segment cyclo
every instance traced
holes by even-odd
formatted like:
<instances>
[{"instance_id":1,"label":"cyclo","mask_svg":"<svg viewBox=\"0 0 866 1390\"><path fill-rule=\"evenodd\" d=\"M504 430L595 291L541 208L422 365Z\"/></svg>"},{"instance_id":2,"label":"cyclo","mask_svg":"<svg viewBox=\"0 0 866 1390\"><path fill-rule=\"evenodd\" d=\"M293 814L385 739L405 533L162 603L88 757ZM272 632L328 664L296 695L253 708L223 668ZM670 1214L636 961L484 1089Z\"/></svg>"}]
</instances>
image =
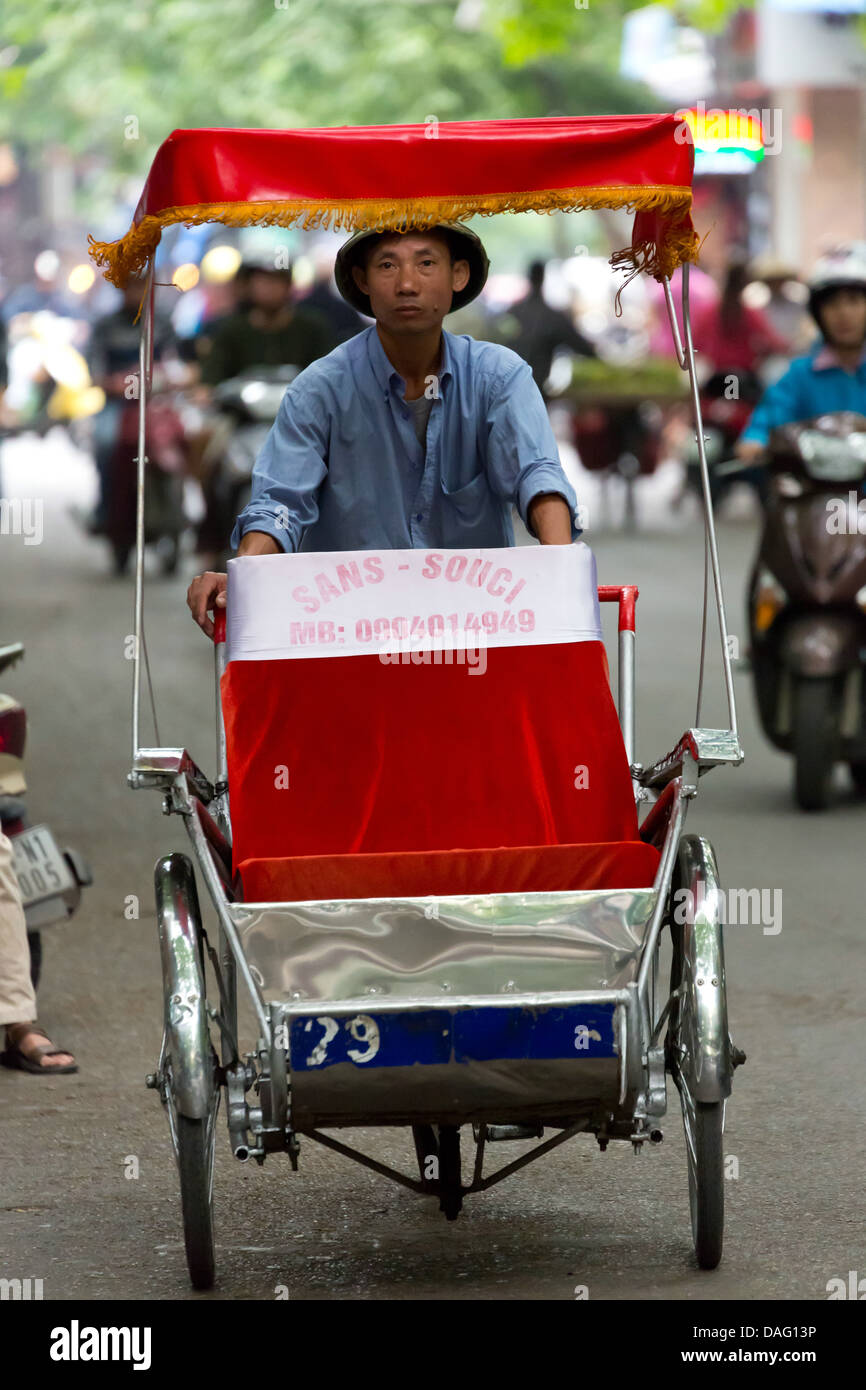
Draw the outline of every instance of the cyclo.
<instances>
[{"instance_id":1,"label":"cyclo","mask_svg":"<svg viewBox=\"0 0 866 1390\"><path fill-rule=\"evenodd\" d=\"M693 154L673 115L440 124L435 141L424 126L284 131L176 131L159 150L129 232L120 242L90 248L114 283L147 266L141 350L131 787L160 789L166 812L181 816L193 849L157 861L155 887L164 990L164 1041L151 1084L164 1102L179 1170L186 1256L195 1289L214 1282L213 1173L216 1113L225 1091L230 1146L239 1161L285 1152L296 1170L303 1139L326 1146L437 1202L451 1220L463 1203L581 1132L642 1147L660 1140L668 1074L679 1090L686 1139L691 1227L699 1266L715 1268L723 1251L723 1113L739 1061L728 1027L721 890L712 845L683 827L702 772L741 759L689 315L688 274L698 243L690 218ZM635 761L635 585L597 587L592 556L584 544L466 552L393 551L244 557L229 562L227 621L215 627L218 768L211 782L184 748L140 744L146 406L152 357L154 258L162 227L175 222L401 228L506 211L603 208L635 210L633 241L611 261L662 280L680 367L688 373L700 456L706 523L703 647L710 571L719 625L728 728L700 728L700 713L668 755L646 767ZM410 1175L361 1152L330 1131L383 1125L411 1127L418 1170ZM609 687L598 602L618 604L618 712ZM488 1144L536 1137L540 1143L491 1173L483 1169ZM243 1053L238 1028L238 983L248 992L259 1033L254 1049ZM220 940L210 945L199 906L197 874L213 900ZM683 337L673 310L672 272L682 266ZM661 946L670 933L671 983L660 982ZM473 1156L471 1173L461 1170L461 1132ZM483 680L464 668L484 655Z\"/></svg>"}]
</instances>

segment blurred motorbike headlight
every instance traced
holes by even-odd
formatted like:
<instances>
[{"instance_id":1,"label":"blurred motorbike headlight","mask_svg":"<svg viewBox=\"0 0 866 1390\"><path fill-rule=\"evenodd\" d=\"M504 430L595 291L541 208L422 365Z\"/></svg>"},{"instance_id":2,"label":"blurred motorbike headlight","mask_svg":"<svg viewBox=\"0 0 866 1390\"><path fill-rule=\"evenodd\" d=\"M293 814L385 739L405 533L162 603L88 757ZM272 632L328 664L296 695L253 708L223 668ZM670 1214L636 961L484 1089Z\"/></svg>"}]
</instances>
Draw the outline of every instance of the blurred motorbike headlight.
<instances>
[{"instance_id":1,"label":"blurred motorbike headlight","mask_svg":"<svg viewBox=\"0 0 866 1390\"><path fill-rule=\"evenodd\" d=\"M784 589L768 569L762 568L758 575L753 603L755 629L759 634L767 631L787 602L787 596Z\"/></svg>"},{"instance_id":2,"label":"blurred motorbike headlight","mask_svg":"<svg viewBox=\"0 0 866 1390\"><path fill-rule=\"evenodd\" d=\"M803 494L803 485L796 477L790 474L779 474L775 481L776 487L780 495L787 498L798 497Z\"/></svg>"}]
</instances>

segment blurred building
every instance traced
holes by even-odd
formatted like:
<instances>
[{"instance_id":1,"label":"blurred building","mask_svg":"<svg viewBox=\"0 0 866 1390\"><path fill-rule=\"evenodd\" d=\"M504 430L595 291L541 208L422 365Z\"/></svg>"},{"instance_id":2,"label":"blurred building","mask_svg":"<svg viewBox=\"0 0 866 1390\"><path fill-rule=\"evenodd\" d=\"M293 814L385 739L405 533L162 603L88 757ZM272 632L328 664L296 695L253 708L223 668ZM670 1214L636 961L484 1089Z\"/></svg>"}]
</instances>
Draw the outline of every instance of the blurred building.
<instances>
[{"instance_id":1,"label":"blurred building","mask_svg":"<svg viewBox=\"0 0 866 1390\"><path fill-rule=\"evenodd\" d=\"M650 6L627 17L624 28L623 70L630 73L636 63L670 109L693 109L704 139L695 149L695 222L701 236L708 234L701 253L701 265L719 275L732 251L754 255L771 252L803 272L829 243L866 237L866 58L862 22L866 0L758 0L754 8L737 11L720 35L708 36L686 27L661 6ZM761 148L756 150L748 127L758 125Z\"/></svg>"}]
</instances>

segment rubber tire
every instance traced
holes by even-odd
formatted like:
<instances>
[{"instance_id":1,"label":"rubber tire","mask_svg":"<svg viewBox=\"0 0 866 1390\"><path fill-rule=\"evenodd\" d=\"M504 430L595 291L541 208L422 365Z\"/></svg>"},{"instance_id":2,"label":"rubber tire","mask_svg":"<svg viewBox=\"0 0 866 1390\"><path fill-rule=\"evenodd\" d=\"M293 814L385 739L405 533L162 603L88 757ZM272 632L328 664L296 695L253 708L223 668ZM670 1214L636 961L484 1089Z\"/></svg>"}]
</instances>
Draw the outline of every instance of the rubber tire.
<instances>
[{"instance_id":1,"label":"rubber tire","mask_svg":"<svg viewBox=\"0 0 866 1390\"><path fill-rule=\"evenodd\" d=\"M130 557L133 547L131 543L111 541L113 573L117 576L124 576L127 571Z\"/></svg>"},{"instance_id":2,"label":"rubber tire","mask_svg":"<svg viewBox=\"0 0 866 1390\"><path fill-rule=\"evenodd\" d=\"M460 1139L459 1126L440 1126L438 1128L440 1209L448 1221L456 1220L462 1208L463 1198L461 1182Z\"/></svg>"},{"instance_id":3,"label":"rubber tire","mask_svg":"<svg viewBox=\"0 0 866 1390\"><path fill-rule=\"evenodd\" d=\"M167 535L160 538L157 546L161 571L164 576L169 577L177 573L180 557L180 539L178 535Z\"/></svg>"},{"instance_id":4,"label":"rubber tire","mask_svg":"<svg viewBox=\"0 0 866 1390\"><path fill-rule=\"evenodd\" d=\"M839 740L835 681L828 678L801 679L795 688L792 745L795 763L794 787L796 800L801 809L808 811L824 810L829 804L833 767L836 760Z\"/></svg>"},{"instance_id":5,"label":"rubber tire","mask_svg":"<svg viewBox=\"0 0 866 1390\"><path fill-rule=\"evenodd\" d=\"M715 1269L721 1260L723 1244L724 1212L723 1101L711 1102L695 1102L696 1190L692 1190L693 1179L690 1167L689 1178L693 1241L699 1267L708 1270Z\"/></svg>"},{"instance_id":6,"label":"rubber tire","mask_svg":"<svg viewBox=\"0 0 866 1390\"><path fill-rule=\"evenodd\" d=\"M852 781L857 792L861 795L866 795L866 762L853 762L849 764L849 768Z\"/></svg>"},{"instance_id":7,"label":"rubber tire","mask_svg":"<svg viewBox=\"0 0 866 1390\"><path fill-rule=\"evenodd\" d=\"M186 1258L191 1282L194 1289L200 1291L211 1289L215 1278L215 1260L213 1226L213 1211L210 1176L212 1169L207 1150L208 1118L192 1119L177 1113L178 1168L179 1172Z\"/></svg>"},{"instance_id":8,"label":"rubber tire","mask_svg":"<svg viewBox=\"0 0 866 1390\"><path fill-rule=\"evenodd\" d=\"M37 931L31 931L27 933L30 952L30 975L34 992L37 990L41 976L42 958L42 943L41 934Z\"/></svg>"}]
</instances>

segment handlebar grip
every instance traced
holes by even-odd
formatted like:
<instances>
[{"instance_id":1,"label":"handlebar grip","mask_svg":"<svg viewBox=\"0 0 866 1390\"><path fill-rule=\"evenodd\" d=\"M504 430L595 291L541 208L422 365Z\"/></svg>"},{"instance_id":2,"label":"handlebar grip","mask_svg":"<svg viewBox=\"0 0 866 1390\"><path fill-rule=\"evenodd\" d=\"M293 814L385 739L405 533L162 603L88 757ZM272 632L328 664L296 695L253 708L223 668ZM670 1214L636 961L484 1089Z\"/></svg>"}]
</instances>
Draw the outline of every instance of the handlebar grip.
<instances>
[{"instance_id":1,"label":"handlebar grip","mask_svg":"<svg viewBox=\"0 0 866 1390\"><path fill-rule=\"evenodd\" d=\"M226 610L223 608L216 608L214 614L214 630L213 641L215 645L225 643L226 639Z\"/></svg>"}]
</instances>

